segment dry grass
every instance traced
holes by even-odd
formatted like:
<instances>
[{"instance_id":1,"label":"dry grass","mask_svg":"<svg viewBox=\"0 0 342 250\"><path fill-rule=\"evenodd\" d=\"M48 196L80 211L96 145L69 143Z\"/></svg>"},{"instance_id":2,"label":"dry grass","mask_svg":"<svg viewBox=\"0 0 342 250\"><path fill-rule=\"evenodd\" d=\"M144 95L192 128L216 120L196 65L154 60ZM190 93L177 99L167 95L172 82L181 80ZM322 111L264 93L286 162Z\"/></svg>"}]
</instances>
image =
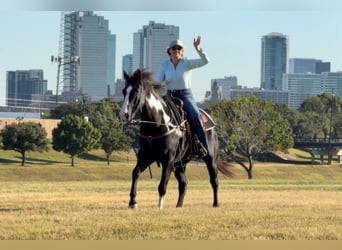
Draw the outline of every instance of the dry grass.
<instances>
[{"instance_id":1,"label":"dry grass","mask_svg":"<svg viewBox=\"0 0 342 250\"><path fill-rule=\"evenodd\" d=\"M220 193L221 207L217 209L211 207L212 198L209 183L202 181L195 181L189 187L184 208L178 209L174 208L177 197L177 188L175 182L171 183L167 193L165 206L163 210L157 209L157 180L145 180L140 182L138 198L138 209L133 210L127 209L129 188L129 182L123 181L116 182L106 181L93 182L41 183L34 182L24 183L12 183L8 186L2 185L0 196L1 203L0 208L0 239L165 239L308 239L342 239L342 207L341 184L336 183L328 184L330 190L320 190L313 184L305 188L298 187L293 190L293 186L307 186L304 184L290 184L291 188L287 189L288 184L279 184L282 190L276 190L271 186L269 191L253 187L258 185L240 182L231 184L229 180L222 180ZM267 184L259 184L266 188ZM245 185L250 186L246 190Z\"/></svg>"},{"instance_id":2,"label":"dry grass","mask_svg":"<svg viewBox=\"0 0 342 250\"><path fill-rule=\"evenodd\" d=\"M148 171L143 174L138 187L138 208L134 210L128 209L130 177L134 162L129 156L121 154L116 157L122 157L108 167L103 160L77 159L75 168L68 166L68 157L52 155L48 165L41 165L41 156L34 154L29 155L28 167L20 167L17 163L15 156L10 156L7 151L0 163L0 239L103 239L163 239L185 239L189 240L200 239L220 240L281 239L308 240L333 239L342 240L342 166L305 166L262 164L255 165L254 180L247 180L245 171L238 167L234 167L235 179L224 178L220 175L220 194L221 207L212 209L212 193L206 169L200 164L194 164L188 168L189 185L183 209L176 209L177 193L177 182L171 177L163 211L157 208L157 188L161 171L155 165L152 167L153 179L149 178Z\"/></svg>"}]
</instances>

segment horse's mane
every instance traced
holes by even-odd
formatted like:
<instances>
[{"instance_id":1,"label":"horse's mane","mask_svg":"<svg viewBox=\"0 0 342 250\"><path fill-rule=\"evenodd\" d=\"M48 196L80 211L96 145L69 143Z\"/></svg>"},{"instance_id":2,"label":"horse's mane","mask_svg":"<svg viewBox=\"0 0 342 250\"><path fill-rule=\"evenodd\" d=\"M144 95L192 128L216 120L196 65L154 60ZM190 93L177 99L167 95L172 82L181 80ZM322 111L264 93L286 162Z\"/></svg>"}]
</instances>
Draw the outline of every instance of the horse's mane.
<instances>
[{"instance_id":1,"label":"horse's mane","mask_svg":"<svg viewBox=\"0 0 342 250\"><path fill-rule=\"evenodd\" d=\"M160 83L156 81L153 72L146 69L139 69L134 72L132 77L139 80L141 87L139 90L140 92L139 96L141 101L139 105L141 111L145 101L145 100L148 95L153 94L159 101L163 103L173 118L171 119L180 124L181 120L180 115L176 112L178 112L177 108L173 102L167 94L167 90L165 82ZM152 110L147 110L148 113Z\"/></svg>"},{"instance_id":2,"label":"horse's mane","mask_svg":"<svg viewBox=\"0 0 342 250\"><path fill-rule=\"evenodd\" d=\"M138 77L140 76L143 87L146 92L147 93L151 91L157 94L157 96L161 97L165 96L166 92L166 84L162 82L162 83L157 82L153 73L153 72L150 71L146 69L138 69L134 72L133 77Z\"/></svg>"}]
</instances>

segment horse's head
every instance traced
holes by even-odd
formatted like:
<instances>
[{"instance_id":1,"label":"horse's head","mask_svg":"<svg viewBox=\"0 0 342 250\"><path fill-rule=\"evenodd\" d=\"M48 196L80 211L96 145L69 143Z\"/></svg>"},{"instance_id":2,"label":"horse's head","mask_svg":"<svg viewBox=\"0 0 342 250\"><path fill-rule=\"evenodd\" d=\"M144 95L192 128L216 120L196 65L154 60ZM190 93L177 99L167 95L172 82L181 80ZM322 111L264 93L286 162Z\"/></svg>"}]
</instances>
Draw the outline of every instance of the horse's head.
<instances>
[{"instance_id":1,"label":"horse's head","mask_svg":"<svg viewBox=\"0 0 342 250\"><path fill-rule=\"evenodd\" d=\"M146 99L146 92L148 92L148 87L152 84L150 84L153 80L153 76L151 72L140 69L138 69L130 76L124 71L124 77L126 81L126 84L122 92L123 92L124 99L120 114L121 119L129 121L133 118L138 111L141 111Z\"/></svg>"},{"instance_id":2,"label":"horse's head","mask_svg":"<svg viewBox=\"0 0 342 250\"><path fill-rule=\"evenodd\" d=\"M126 83L125 87L122 91L124 99L123 104L120 111L120 116L122 120L126 120L130 121L133 118L139 107L140 100L141 86L142 85L141 80L141 74L140 70L136 70L133 75L129 76L126 72L124 72L124 76Z\"/></svg>"}]
</instances>

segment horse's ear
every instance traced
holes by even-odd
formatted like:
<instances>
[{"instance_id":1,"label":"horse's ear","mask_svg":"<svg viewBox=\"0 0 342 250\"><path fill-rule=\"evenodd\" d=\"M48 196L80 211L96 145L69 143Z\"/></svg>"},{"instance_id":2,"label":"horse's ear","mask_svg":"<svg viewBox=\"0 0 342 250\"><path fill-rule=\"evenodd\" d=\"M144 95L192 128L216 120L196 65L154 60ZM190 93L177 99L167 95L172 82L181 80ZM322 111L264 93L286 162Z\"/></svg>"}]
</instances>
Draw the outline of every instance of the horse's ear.
<instances>
[{"instance_id":1,"label":"horse's ear","mask_svg":"<svg viewBox=\"0 0 342 250\"><path fill-rule=\"evenodd\" d=\"M140 80L142 79L142 68L141 70L140 68L136 70L134 74L134 76Z\"/></svg>"},{"instance_id":2,"label":"horse's ear","mask_svg":"<svg viewBox=\"0 0 342 250\"><path fill-rule=\"evenodd\" d=\"M123 74L126 81L128 81L129 77L130 78L128 74L127 75L126 71L123 71Z\"/></svg>"}]
</instances>

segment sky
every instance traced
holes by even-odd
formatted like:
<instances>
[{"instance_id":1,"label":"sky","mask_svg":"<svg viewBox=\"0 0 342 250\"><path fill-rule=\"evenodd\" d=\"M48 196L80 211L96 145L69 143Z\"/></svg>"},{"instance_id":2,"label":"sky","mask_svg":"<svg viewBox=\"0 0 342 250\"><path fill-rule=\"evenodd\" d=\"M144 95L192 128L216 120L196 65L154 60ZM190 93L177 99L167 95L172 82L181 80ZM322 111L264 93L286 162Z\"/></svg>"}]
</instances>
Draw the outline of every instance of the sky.
<instances>
[{"instance_id":1,"label":"sky","mask_svg":"<svg viewBox=\"0 0 342 250\"><path fill-rule=\"evenodd\" d=\"M18 70L43 69L45 78L48 82L48 88L55 93L57 72L57 65L50 62L51 55L58 55L61 11L80 10L93 10L95 14L103 16L109 21L109 27L112 34L116 34L117 42L116 51L116 77L121 76L121 64L123 55L132 53L133 41L133 34L151 21L179 26L180 30L180 38L185 46L185 56L192 58L198 57L192 44L194 36L201 35L202 39L201 47L208 53L210 63L193 71L192 90L197 101L203 100L205 91L210 90L210 81L214 78L223 78L227 76L237 76L239 85L250 87L260 87L261 37L269 33L278 32L287 35L289 40L289 58L314 58L331 62L331 71L342 71L342 2L337 0L303 0L299 1L289 0L247 0L243 1L215 0L208 1L182 0L165 1L143 0L128 0L122 1L108 0L86 1L76 0L72 1L32 0L13 0L0 3L0 105L5 105L6 87L6 71Z\"/></svg>"}]
</instances>

